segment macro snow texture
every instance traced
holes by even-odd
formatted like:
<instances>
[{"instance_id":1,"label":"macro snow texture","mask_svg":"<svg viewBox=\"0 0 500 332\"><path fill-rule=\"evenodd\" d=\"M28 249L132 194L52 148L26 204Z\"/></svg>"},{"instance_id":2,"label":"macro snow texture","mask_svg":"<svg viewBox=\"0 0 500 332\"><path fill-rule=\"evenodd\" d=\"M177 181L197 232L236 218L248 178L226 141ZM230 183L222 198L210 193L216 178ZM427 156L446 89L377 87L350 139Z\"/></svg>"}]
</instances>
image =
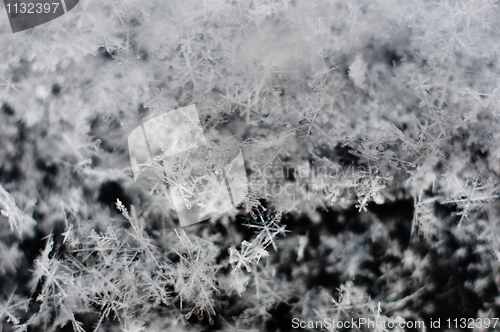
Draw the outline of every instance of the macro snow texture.
<instances>
[{"instance_id":1,"label":"macro snow texture","mask_svg":"<svg viewBox=\"0 0 500 332\"><path fill-rule=\"evenodd\" d=\"M0 331L239 331L343 331L347 328L316 322L366 320L388 325L356 326L352 331L431 331L439 319L441 330L495 331L500 325L500 3L488 0L82 0L71 11L45 24L13 34L4 5L0 4ZM204 134L204 158L192 156L152 163L149 176L178 196L188 211L199 209L208 220L184 227L168 191L136 182L128 136L147 121L194 104L199 115L192 136ZM221 215L220 198L227 188L221 177L238 166L228 165L239 155L245 163L245 199ZM195 176L216 175L204 178L213 187L194 198Z\"/></svg>"}]
</instances>

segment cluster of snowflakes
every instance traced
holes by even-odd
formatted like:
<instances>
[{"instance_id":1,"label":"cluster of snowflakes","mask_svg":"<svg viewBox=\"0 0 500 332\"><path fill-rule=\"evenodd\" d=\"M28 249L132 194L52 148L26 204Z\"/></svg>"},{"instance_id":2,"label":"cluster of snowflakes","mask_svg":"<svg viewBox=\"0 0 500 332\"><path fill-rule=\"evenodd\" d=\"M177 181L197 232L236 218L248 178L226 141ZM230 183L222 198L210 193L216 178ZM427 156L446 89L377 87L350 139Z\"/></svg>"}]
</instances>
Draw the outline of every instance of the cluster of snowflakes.
<instances>
[{"instance_id":1,"label":"cluster of snowflakes","mask_svg":"<svg viewBox=\"0 0 500 332\"><path fill-rule=\"evenodd\" d=\"M447 305L434 295L442 290L459 303L465 294L481 303L456 313L481 318L498 316L500 277L500 88L499 4L489 0L398 1L394 0L168 0L83 0L68 14L28 31L12 34L6 14L0 10L0 206L0 329L26 331L32 327L50 331L69 324L75 330L190 331L205 323L226 331L287 329L295 316L303 320L365 318L392 321L427 319ZM242 149L248 169L249 194L243 205L218 218L185 229L175 230L176 212L162 196L146 192L134 183L126 143L129 132L149 117L195 103L210 147L222 155ZM436 266L454 280L447 283L435 275ZM268 170L295 170L278 176ZM341 170L335 174L317 170ZM399 211L399 216L380 209Z\"/></svg>"}]
</instances>

